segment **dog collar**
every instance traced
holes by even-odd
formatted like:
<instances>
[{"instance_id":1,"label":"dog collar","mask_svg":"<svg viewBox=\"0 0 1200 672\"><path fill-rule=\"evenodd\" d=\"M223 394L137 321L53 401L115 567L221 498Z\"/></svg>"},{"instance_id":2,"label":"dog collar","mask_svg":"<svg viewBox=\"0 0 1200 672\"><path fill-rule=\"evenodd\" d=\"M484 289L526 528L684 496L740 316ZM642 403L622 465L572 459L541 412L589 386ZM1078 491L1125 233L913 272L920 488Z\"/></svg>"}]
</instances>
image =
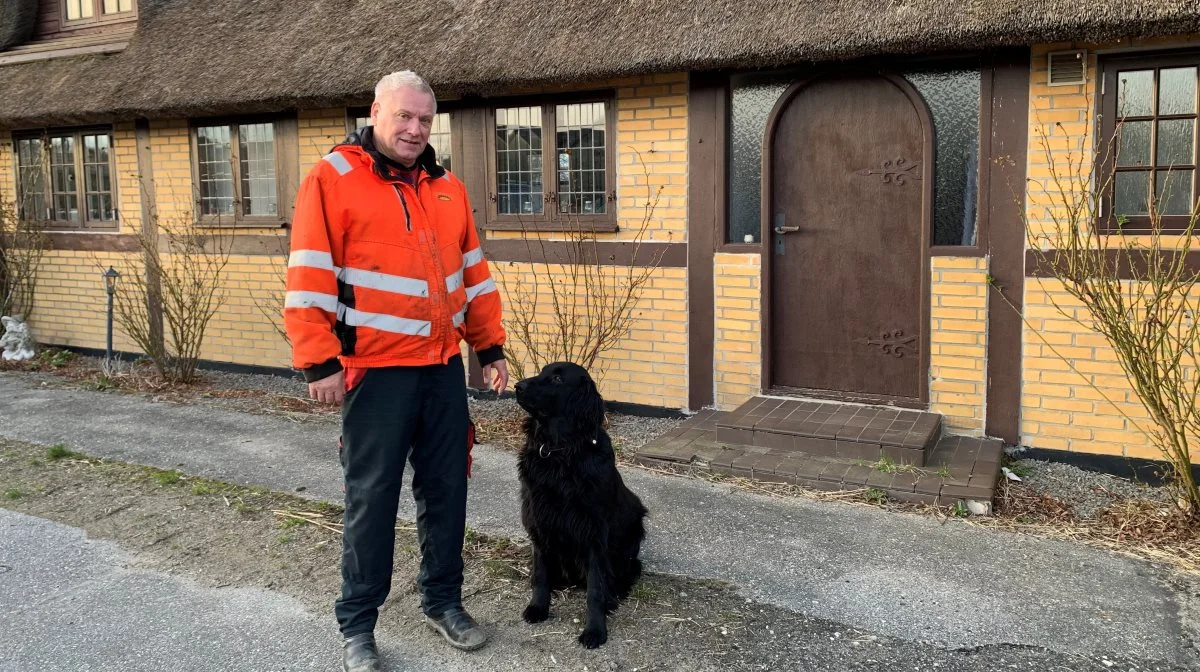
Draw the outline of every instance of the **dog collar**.
<instances>
[{"instance_id":1,"label":"dog collar","mask_svg":"<svg viewBox=\"0 0 1200 672\"><path fill-rule=\"evenodd\" d=\"M543 459L547 457L551 454L560 450L562 448L557 448L546 451L546 444L539 444L538 453ZM597 445L597 440L592 438L591 442L593 445Z\"/></svg>"}]
</instances>

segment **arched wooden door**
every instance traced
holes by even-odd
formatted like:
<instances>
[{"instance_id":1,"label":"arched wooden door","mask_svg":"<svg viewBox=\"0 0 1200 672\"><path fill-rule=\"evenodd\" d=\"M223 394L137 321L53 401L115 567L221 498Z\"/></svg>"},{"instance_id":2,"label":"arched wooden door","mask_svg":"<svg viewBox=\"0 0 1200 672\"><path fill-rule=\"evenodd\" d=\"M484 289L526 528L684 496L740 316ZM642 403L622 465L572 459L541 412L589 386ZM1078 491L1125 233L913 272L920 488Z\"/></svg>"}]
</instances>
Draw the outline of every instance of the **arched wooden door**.
<instances>
[{"instance_id":1,"label":"arched wooden door","mask_svg":"<svg viewBox=\"0 0 1200 672\"><path fill-rule=\"evenodd\" d=\"M765 164L766 269L768 320L765 375L768 389L811 393L841 398L923 402L926 398L928 367L928 238L932 193L932 139L928 112L918 94L903 79L870 75L823 79L796 85L782 96L768 127Z\"/></svg>"}]
</instances>

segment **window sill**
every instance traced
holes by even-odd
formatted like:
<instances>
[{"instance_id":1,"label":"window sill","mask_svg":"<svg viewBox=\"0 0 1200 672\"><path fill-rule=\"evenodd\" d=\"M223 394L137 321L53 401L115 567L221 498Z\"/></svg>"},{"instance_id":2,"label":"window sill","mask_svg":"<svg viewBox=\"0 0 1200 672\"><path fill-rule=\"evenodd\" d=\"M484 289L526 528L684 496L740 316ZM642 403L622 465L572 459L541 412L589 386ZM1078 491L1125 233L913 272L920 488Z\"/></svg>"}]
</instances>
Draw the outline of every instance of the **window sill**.
<instances>
[{"instance_id":1,"label":"window sill","mask_svg":"<svg viewBox=\"0 0 1200 672\"><path fill-rule=\"evenodd\" d=\"M201 218L194 223L196 228L217 230L236 229L290 229L290 222L280 218L264 217L262 218L245 218L233 220L220 220L216 218Z\"/></svg>"},{"instance_id":2,"label":"window sill","mask_svg":"<svg viewBox=\"0 0 1200 672\"><path fill-rule=\"evenodd\" d=\"M986 250L978 245L964 245L960 246L950 245L934 245L930 247L929 253L931 257L954 257L977 258L986 256Z\"/></svg>"},{"instance_id":3,"label":"window sill","mask_svg":"<svg viewBox=\"0 0 1200 672\"><path fill-rule=\"evenodd\" d=\"M576 225L556 221L522 222L499 221L485 223L483 229L490 231L519 232L581 233L614 233L619 231L620 227L615 221L580 222Z\"/></svg>"},{"instance_id":4,"label":"window sill","mask_svg":"<svg viewBox=\"0 0 1200 672\"><path fill-rule=\"evenodd\" d=\"M761 254L763 247L760 243L733 243L727 242L720 245L717 250L717 253L724 254Z\"/></svg>"},{"instance_id":5,"label":"window sill","mask_svg":"<svg viewBox=\"0 0 1200 672\"><path fill-rule=\"evenodd\" d=\"M35 222L42 233L51 234L71 234L94 233L116 233L120 230L117 222L97 224L79 224L54 221Z\"/></svg>"}]
</instances>

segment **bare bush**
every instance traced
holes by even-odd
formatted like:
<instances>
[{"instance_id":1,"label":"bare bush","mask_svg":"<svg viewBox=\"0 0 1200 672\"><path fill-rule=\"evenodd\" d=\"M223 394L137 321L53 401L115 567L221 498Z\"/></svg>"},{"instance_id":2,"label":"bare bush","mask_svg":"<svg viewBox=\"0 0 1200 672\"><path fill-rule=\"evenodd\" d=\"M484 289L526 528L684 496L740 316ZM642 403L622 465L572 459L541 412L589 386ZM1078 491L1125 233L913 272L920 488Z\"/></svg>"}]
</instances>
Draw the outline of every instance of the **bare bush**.
<instances>
[{"instance_id":1,"label":"bare bush","mask_svg":"<svg viewBox=\"0 0 1200 672\"><path fill-rule=\"evenodd\" d=\"M35 301L39 267L46 247L46 237L37 223L22 220L14 203L0 196L0 315L14 317L26 322L33 313Z\"/></svg>"},{"instance_id":2,"label":"bare bush","mask_svg":"<svg viewBox=\"0 0 1200 672\"><path fill-rule=\"evenodd\" d=\"M1100 205L1114 184L1115 174L1102 160L1095 160L1081 138L1078 146L1055 158L1053 144L1043 126L1040 145L1050 169L1049 189L1030 191L1030 196L1044 201L1045 221L1025 221L1028 241L1038 265L1062 283L1066 293L1085 308L1086 317L1077 316L1074 306L1063 305L1050 294L1050 299L1061 314L1106 337L1135 394L1154 424L1149 426L1125 415L1132 425L1145 434L1170 465L1181 508L1192 513L1200 512L1200 493L1192 473L1191 447L1200 435L1200 379L1196 346L1200 344L1198 272L1186 263L1187 254L1195 248L1195 229L1200 211L1194 206L1182 231L1163 232L1161 207L1170 194L1147 193L1146 201L1150 224L1149 231L1125 231L1126 218L1115 217L1115 227L1105 227ZM1103 139L1100 156L1115 156L1120 147L1121 123L1117 122L1114 137ZM1077 373L1090 383L1068 358L1059 356Z\"/></svg>"},{"instance_id":3,"label":"bare bush","mask_svg":"<svg viewBox=\"0 0 1200 672\"><path fill-rule=\"evenodd\" d=\"M137 344L153 363L159 375L167 382L195 383L202 348L211 320L224 304L228 296L224 273L230 257L234 233L232 228L219 226L196 230L192 215L188 213L165 219L155 216L154 233L134 232L145 268L130 270L122 275L115 298L115 319L122 331Z\"/></svg>"},{"instance_id":4,"label":"bare bush","mask_svg":"<svg viewBox=\"0 0 1200 672\"><path fill-rule=\"evenodd\" d=\"M632 238L620 241L631 248L628 263L620 263L600 250L598 238L585 216L566 216L553 234L562 240L551 241L531 227L521 226L521 236L531 262L532 282L510 275L504 264L498 264L497 273L504 297L505 327L510 339L518 343L535 371L553 361L569 361L588 368L598 381L603 378L605 368L601 355L616 348L628 335L637 316L636 308L661 261L663 251L652 252L643 260L642 247L661 198L662 187L652 188L647 178L647 198L643 205L643 213ZM526 378L525 361L514 357L510 364L517 378Z\"/></svg>"}]
</instances>

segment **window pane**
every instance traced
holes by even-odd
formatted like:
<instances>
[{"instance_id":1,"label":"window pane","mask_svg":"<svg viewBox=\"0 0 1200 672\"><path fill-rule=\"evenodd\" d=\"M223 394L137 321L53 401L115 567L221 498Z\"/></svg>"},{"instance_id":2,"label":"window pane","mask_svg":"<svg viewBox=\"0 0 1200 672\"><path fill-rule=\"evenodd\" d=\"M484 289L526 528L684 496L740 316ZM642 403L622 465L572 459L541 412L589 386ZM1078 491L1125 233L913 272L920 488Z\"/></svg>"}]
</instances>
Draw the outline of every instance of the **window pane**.
<instances>
[{"instance_id":1,"label":"window pane","mask_svg":"<svg viewBox=\"0 0 1200 672\"><path fill-rule=\"evenodd\" d=\"M1194 201L1192 191L1194 171L1190 170L1159 171L1156 176L1156 200L1159 211L1162 215L1187 215L1191 213Z\"/></svg>"},{"instance_id":2,"label":"window pane","mask_svg":"<svg viewBox=\"0 0 1200 672\"><path fill-rule=\"evenodd\" d=\"M741 243L748 234L756 241L760 236L761 173L762 145L768 117L776 101L793 79L786 76L769 77L735 76L732 80L730 116L728 124L729 145L728 242Z\"/></svg>"},{"instance_id":3,"label":"window pane","mask_svg":"<svg viewBox=\"0 0 1200 672\"><path fill-rule=\"evenodd\" d=\"M557 105L556 110L556 126L557 184L559 212L563 214L601 214L607 211L605 172L592 169L593 157L604 152L604 137L605 107L603 103Z\"/></svg>"},{"instance_id":4,"label":"window pane","mask_svg":"<svg viewBox=\"0 0 1200 672\"><path fill-rule=\"evenodd\" d=\"M87 208L87 219L91 221L114 221L116 217L112 192L109 158L112 137L107 134L83 135L84 153L84 177Z\"/></svg>"},{"instance_id":5,"label":"window pane","mask_svg":"<svg viewBox=\"0 0 1200 672\"><path fill-rule=\"evenodd\" d=\"M367 116L358 116L353 119L355 130L360 129L371 125L371 120L369 115Z\"/></svg>"},{"instance_id":6,"label":"window pane","mask_svg":"<svg viewBox=\"0 0 1200 672\"><path fill-rule=\"evenodd\" d=\"M1118 216L1135 216L1148 214L1148 208L1150 175L1149 171L1131 171L1127 172L1118 172L1115 177L1114 213Z\"/></svg>"},{"instance_id":7,"label":"window pane","mask_svg":"<svg viewBox=\"0 0 1200 672\"><path fill-rule=\"evenodd\" d=\"M1118 72L1118 86L1117 111L1118 117L1127 116L1149 116L1153 113L1154 70L1141 70Z\"/></svg>"},{"instance_id":8,"label":"window pane","mask_svg":"<svg viewBox=\"0 0 1200 672\"><path fill-rule=\"evenodd\" d=\"M429 144L434 148L438 164L451 171L451 130L449 113L438 113L435 117L431 130Z\"/></svg>"},{"instance_id":9,"label":"window pane","mask_svg":"<svg viewBox=\"0 0 1200 672\"><path fill-rule=\"evenodd\" d=\"M67 8L67 20L75 20L94 17L94 0L66 0Z\"/></svg>"},{"instance_id":10,"label":"window pane","mask_svg":"<svg viewBox=\"0 0 1200 672\"><path fill-rule=\"evenodd\" d=\"M52 202L52 219L59 221L79 222L79 212L77 178L75 168L75 141L73 136L50 138L50 159Z\"/></svg>"},{"instance_id":11,"label":"window pane","mask_svg":"<svg viewBox=\"0 0 1200 672\"><path fill-rule=\"evenodd\" d=\"M1118 149L1117 166L1149 166L1151 159L1151 131L1153 122L1147 121L1131 121L1118 124L1120 140Z\"/></svg>"},{"instance_id":12,"label":"window pane","mask_svg":"<svg viewBox=\"0 0 1200 672\"><path fill-rule=\"evenodd\" d=\"M1197 110L1196 103L1197 71L1196 67L1162 69L1160 72L1159 93L1159 115L1190 114L1195 114Z\"/></svg>"},{"instance_id":13,"label":"window pane","mask_svg":"<svg viewBox=\"0 0 1200 672\"><path fill-rule=\"evenodd\" d=\"M981 105L981 77L977 69L913 72L905 75L925 100L932 114L936 146L933 159L935 178L933 245L974 245L976 241L979 129L979 113Z\"/></svg>"},{"instance_id":14,"label":"window pane","mask_svg":"<svg viewBox=\"0 0 1200 672\"><path fill-rule=\"evenodd\" d=\"M1185 120L1166 120L1158 122L1159 126L1157 142L1157 164L1161 166L1182 165L1194 165L1194 133L1195 121L1190 119Z\"/></svg>"},{"instance_id":15,"label":"window pane","mask_svg":"<svg viewBox=\"0 0 1200 672\"><path fill-rule=\"evenodd\" d=\"M19 217L28 220L41 220L47 218L45 191L46 184L43 169L42 142L35 137L17 141Z\"/></svg>"},{"instance_id":16,"label":"window pane","mask_svg":"<svg viewBox=\"0 0 1200 672\"><path fill-rule=\"evenodd\" d=\"M539 215L543 213L542 149L541 144L541 109L536 107L500 109L496 111L496 159L498 192L497 197L498 212L502 214L528 214Z\"/></svg>"},{"instance_id":17,"label":"window pane","mask_svg":"<svg viewBox=\"0 0 1200 672\"><path fill-rule=\"evenodd\" d=\"M243 204L242 209L244 215L274 215L278 213L273 124L269 123L240 125L238 129L240 160L240 172Z\"/></svg>"},{"instance_id":18,"label":"window pane","mask_svg":"<svg viewBox=\"0 0 1200 672\"><path fill-rule=\"evenodd\" d=\"M234 197L230 132L230 127L226 126L197 127L197 146L200 201L200 214L205 215L232 215Z\"/></svg>"},{"instance_id":19,"label":"window pane","mask_svg":"<svg viewBox=\"0 0 1200 672\"><path fill-rule=\"evenodd\" d=\"M130 12L133 10L133 0L104 0L103 13L106 14L112 14Z\"/></svg>"}]
</instances>

